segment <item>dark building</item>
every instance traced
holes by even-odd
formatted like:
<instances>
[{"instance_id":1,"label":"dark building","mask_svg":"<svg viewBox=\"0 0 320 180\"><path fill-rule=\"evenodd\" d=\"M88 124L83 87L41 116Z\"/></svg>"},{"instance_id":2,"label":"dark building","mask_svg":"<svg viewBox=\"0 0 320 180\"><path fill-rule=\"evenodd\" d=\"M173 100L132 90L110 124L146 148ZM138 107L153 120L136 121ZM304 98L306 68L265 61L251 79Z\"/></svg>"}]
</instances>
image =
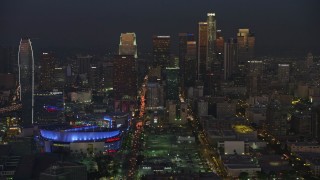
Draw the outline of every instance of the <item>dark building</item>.
<instances>
[{"instance_id":1,"label":"dark building","mask_svg":"<svg viewBox=\"0 0 320 180\"><path fill-rule=\"evenodd\" d=\"M188 45L187 44L188 41L194 41L194 34L186 33L179 33L179 61L180 75L184 80L183 76L185 75L185 67L187 64L186 60L187 48Z\"/></svg>"},{"instance_id":2,"label":"dark building","mask_svg":"<svg viewBox=\"0 0 320 180\"><path fill-rule=\"evenodd\" d=\"M87 170L85 165L75 163L67 162L57 162L57 163L53 165L43 172L40 175L39 179L42 180L59 180L63 179L74 180L86 180L87 178Z\"/></svg>"},{"instance_id":3,"label":"dark building","mask_svg":"<svg viewBox=\"0 0 320 180\"><path fill-rule=\"evenodd\" d=\"M287 134L287 109L277 100L272 100L267 107L266 116L266 121L267 129L270 133L271 134L276 137L286 136Z\"/></svg>"},{"instance_id":4,"label":"dark building","mask_svg":"<svg viewBox=\"0 0 320 180\"><path fill-rule=\"evenodd\" d=\"M22 103L22 120L24 125L29 125L33 124L33 112L34 100L33 96L34 92L34 60L32 47L30 39L24 38L25 39L21 39L19 48L18 57L19 77L20 95L20 99Z\"/></svg>"},{"instance_id":5,"label":"dark building","mask_svg":"<svg viewBox=\"0 0 320 180\"><path fill-rule=\"evenodd\" d=\"M195 85L195 82L197 78L196 70L197 70L196 66L197 62L197 46L196 41L188 41L187 44L187 49L185 57L185 68L183 74L183 83L184 87L190 87Z\"/></svg>"},{"instance_id":6,"label":"dark building","mask_svg":"<svg viewBox=\"0 0 320 180\"><path fill-rule=\"evenodd\" d=\"M232 38L225 42L224 55L224 79L227 80L231 80L229 79L233 76L232 75L236 74L238 65L238 47L237 40Z\"/></svg>"},{"instance_id":7,"label":"dark building","mask_svg":"<svg viewBox=\"0 0 320 180\"><path fill-rule=\"evenodd\" d=\"M89 74L90 69L90 65L93 57L89 55L85 56L78 56L76 62L76 63L78 70L78 74Z\"/></svg>"},{"instance_id":8,"label":"dark building","mask_svg":"<svg viewBox=\"0 0 320 180\"><path fill-rule=\"evenodd\" d=\"M44 90L48 90L48 91L53 89L55 80L54 77L55 67L55 63L54 58L51 53L47 53L46 52L42 53L40 61L40 76L39 89Z\"/></svg>"},{"instance_id":9,"label":"dark building","mask_svg":"<svg viewBox=\"0 0 320 180\"><path fill-rule=\"evenodd\" d=\"M153 66L161 66L163 70L164 69L170 64L170 50L171 40L170 36L153 36Z\"/></svg>"},{"instance_id":10,"label":"dark building","mask_svg":"<svg viewBox=\"0 0 320 180\"><path fill-rule=\"evenodd\" d=\"M177 68L166 68L166 76L167 74L166 81L166 99L169 100L174 100L178 101L179 99L179 83L180 85L179 78L179 68L175 67Z\"/></svg>"},{"instance_id":11,"label":"dark building","mask_svg":"<svg viewBox=\"0 0 320 180\"><path fill-rule=\"evenodd\" d=\"M135 59L133 55L128 55L124 56L120 55L116 55L114 58L113 65L113 87L115 99L120 100L124 98L126 95L126 97L130 97L131 99L135 99L137 94L137 79L135 63Z\"/></svg>"}]
</instances>

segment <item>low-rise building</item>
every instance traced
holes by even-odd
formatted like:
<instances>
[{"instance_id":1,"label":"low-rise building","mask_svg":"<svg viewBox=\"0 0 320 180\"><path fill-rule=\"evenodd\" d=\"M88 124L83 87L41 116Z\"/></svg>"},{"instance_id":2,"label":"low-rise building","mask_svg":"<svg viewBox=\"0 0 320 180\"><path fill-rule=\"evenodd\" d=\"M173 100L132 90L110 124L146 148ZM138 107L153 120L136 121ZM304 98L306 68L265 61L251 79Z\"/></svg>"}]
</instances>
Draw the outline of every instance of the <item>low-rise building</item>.
<instances>
[{"instance_id":1,"label":"low-rise building","mask_svg":"<svg viewBox=\"0 0 320 180\"><path fill-rule=\"evenodd\" d=\"M243 155L222 155L221 158L223 164L228 174L228 176L234 177L234 178L239 176L241 172L245 172L248 173L249 177L257 176L256 175L256 173L262 170L261 169L261 168L257 161L254 160L251 156Z\"/></svg>"}]
</instances>

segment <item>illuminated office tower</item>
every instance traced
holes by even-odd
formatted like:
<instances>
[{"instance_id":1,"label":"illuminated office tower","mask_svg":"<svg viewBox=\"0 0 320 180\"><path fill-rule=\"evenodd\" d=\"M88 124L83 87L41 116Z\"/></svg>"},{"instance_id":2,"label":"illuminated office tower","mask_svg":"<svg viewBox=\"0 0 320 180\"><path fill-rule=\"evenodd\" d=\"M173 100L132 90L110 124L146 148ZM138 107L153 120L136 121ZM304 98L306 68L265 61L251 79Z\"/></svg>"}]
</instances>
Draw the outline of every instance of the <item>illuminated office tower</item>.
<instances>
[{"instance_id":1,"label":"illuminated office tower","mask_svg":"<svg viewBox=\"0 0 320 180\"><path fill-rule=\"evenodd\" d=\"M197 55L197 46L196 41L187 41L187 45L185 59L185 66L183 79L184 83L184 87L190 87L194 85L196 80L196 73Z\"/></svg>"},{"instance_id":2,"label":"illuminated office tower","mask_svg":"<svg viewBox=\"0 0 320 180\"><path fill-rule=\"evenodd\" d=\"M212 71L212 67L216 60L215 44L216 38L216 22L215 13L208 13L207 16L207 42L208 40L207 48L207 52L206 69L208 71Z\"/></svg>"},{"instance_id":3,"label":"illuminated office tower","mask_svg":"<svg viewBox=\"0 0 320 180\"><path fill-rule=\"evenodd\" d=\"M235 72L236 72L238 63L238 49L237 40L232 38L225 42L224 51L224 79L226 80L230 80L230 79Z\"/></svg>"},{"instance_id":4,"label":"illuminated office tower","mask_svg":"<svg viewBox=\"0 0 320 180\"><path fill-rule=\"evenodd\" d=\"M243 65L248 61L252 60L252 58L254 58L255 39L255 37L253 33L250 33L249 29L239 29L238 33L237 34L238 48L239 64L242 65Z\"/></svg>"},{"instance_id":5,"label":"illuminated office tower","mask_svg":"<svg viewBox=\"0 0 320 180\"><path fill-rule=\"evenodd\" d=\"M163 70L164 69L169 65L170 55L170 48L171 40L170 36L153 36L153 66L161 66Z\"/></svg>"},{"instance_id":6,"label":"illuminated office tower","mask_svg":"<svg viewBox=\"0 0 320 180\"><path fill-rule=\"evenodd\" d=\"M51 53L43 52L40 59L40 78L39 89L42 90L52 90L54 86L54 81L55 81L54 77L54 73L55 67L54 58Z\"/></svg>"},{"instance_id":7,"label":"illuminated office tower","mask_svg":"<svg viewBox=\"0 0 320 180\"><path fill-rule=\"evenodd\" d=\"M26 38L22 38L24 39L21 39L18 53L18 60L19 76L20 98L20 99L22 103L22 119L23 125L29 125L33 124L33 118L34 96L34 60L32 47L30 39Z\"/></svg>"},{"instance_id":8,"label":"illuminated office tower","mask_svg":"<svg viewBox=\"0 0 320 180\"><path fill-rule=\"evenodd\" d=\"M137 94L137 80L135 64L135 59L133 55L125 55L127 56L121 55L117 55L114 57L113 66L113 87L114 95L116 100L120 100L126 97L131 99L135 99Z\"/></svg>"},{"instance_id":9,"label":"illuminated office tower","mask_svg":"<svg viewBox=\"0 0 320 180\"><path fill-rule=\"evenodd\" d=\"M137 54L137 50L136 37L135 33L121 33L120 39L119 50L119 55L132 55L136 58L138 57Z\"/></svg>"},{"instance_id":10,"label":"illuminated office tower","mask_svg":"<svg viewBox=\"0 0 320 180\"><path fill-rule=\"evenodd\" d=\"M186 59L187 47L187 42L190 41L194 41L194 34L186 33L179 33L179 61L180 75L182 78L185 74Z\"/></svg>"},{"instance_id":11,"label":"illuminated office tower","mask_svg":"<svg viewBox=\"0 0 320 180\"><path fill-rule=\"evenodd\" d=\"M198 31L198 63L197 70L198 80L203 80L206 73L206 68L207 50L208 45L207 36L207 28L208 30L207 22L199 22Z\"/></svg>"}]
</instances>

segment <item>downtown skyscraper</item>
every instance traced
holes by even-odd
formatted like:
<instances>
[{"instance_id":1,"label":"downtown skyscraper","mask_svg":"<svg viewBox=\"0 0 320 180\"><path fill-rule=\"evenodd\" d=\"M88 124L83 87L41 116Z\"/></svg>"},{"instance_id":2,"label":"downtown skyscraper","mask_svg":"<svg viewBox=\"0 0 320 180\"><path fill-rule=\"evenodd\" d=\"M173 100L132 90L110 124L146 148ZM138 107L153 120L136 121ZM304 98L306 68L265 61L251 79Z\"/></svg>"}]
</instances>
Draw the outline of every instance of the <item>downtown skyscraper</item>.
<instances>
[{"instance_id":1,"label":"downtown skyscraper","mask_svg":"<svg viewBox=\"0 0 320 180\"><path fill-rule=\"evenodd\" d=\"M171 37L169 36L153 36L153 65L154 67L159 66L161 66L162 71L163 70L170 65L170 56L171 50L170 52L171 41Z\"/></svg>"},{"instance_id":2,"label":"downtown skyscraper","mask_svg":"<svg viewBox=\"0 0 320 180\"><path fill-rule=\"evenodd\" d=\"M136 58L138 57L137 52L136 34L134 33L121 33L120 39L119 50L119 55L133 55L135 59Z\"/></svg>"},{"instance_id":3,"label":"downtown skyscraper","mask_svg":"<svg viewBox=\"0 0 320 180\"><path fill-rule=\"evenodd\" d=\"M230 80L233 74L234 75L236 73L238 65L238 47L237 40L232 38L230 38L225 42L224 51L224 79L226 80Z\"/></svg>"},{"instance_id":4,"label":"downtown skyscraper","mask_svg":"<svg viewBox=\"0 0 320 180\"><path fill-rule=\"evenodd\" d=\"M217 29L216 26L216 22L215 13L208 13L207 16L207 42L208 40L207 47L207 55L206 66L206 70L210 72L213 70L212 67L215 62L216 64L216 53L215 49L216 33Z\"/></svg>"},{"instance_id":5,"label":"downtown skyscraper","mask_svg":"<svg viewBox=\"0 0 320 180\"><path fill-rule=\"evenodd\" d=\"M183 86L185 84L185 80L188 75L187 72L187 67L188 69L191 65L191 71L195 73L196 75L196 70L195 68L197 64L196 61L196 57L190 57L191 56L196 56L197 52L196 53L197 46L196 48L196 42L194 39L194 34L188 33L179 33L179 63L181 82ZM193 52L189 52L191 51L190 49L194 50ZM191 59L192 58L192 63L190 63ZM194 48L191 47L195 46ZM189 69L188 72L190 71Z\"/></svg>"},{"instance_id":6,"label":"downtown skyscraper","mask_svg":"<svg viewBox=\"0 0 320 180\"><path fill-rule=\"evenodd\" d=\"M113 85L114 95L116 100L120 100L124 98L135 99L136 99L137 91L137 79L135 63L135 59L133 55L116 55L114 56L113 67Z\"/></svg>"},{"instance_id":7,"label":"downtown skyscraper","mask_svg":"<svg viewBox=\"0 0 320 180\"><path fill-rule=\"evenodd\" d=\"M251 30L247 29L239 29L237 35L238 48L239 52L238 53L239 59L239 63L240 65L244 65L247 61L251 61L254 56L255 38L254 34L249 31Z\"/></svg>"},{"instance_id":8,"label":"downtown skyscraper","mask_svg":"<svg viewBox=\"0 0 320 180\"><path fill-rule=\"evenodd\" d=\"M21 39L19 48L18 57L19 80L20 98L20 100L22 104L22 121L24 126L27 126L33 124L33 119L34 97L34 60L33 51L30 39L26 38L22 38L24 39Z\"/></svg>"},{"instance_id":9,"label":"downtown skyscraper","mask_svg":"<svg viewBox=\"0 0 320 180\"><path fill-rule=\"evenodd\" d=\"M53 89L55 80L54 77L55 63L54 58L51 53L43 52L41 56L40 63L40 76L39 89L49 91Z\"/></svg>"},{"instance_id":10,"label":"downtown skyscraper","mask_svg":"<svg viewBox=\"0 0 320 180\"><path fill-rule=\"evenodd\" d=\"M207 28L208 30L207 22L199 22L198 27L198 68L197 70L198 80L203 80L206 73L206 69L207 51L208 44L207 37L207 33L208 35Z\"/></svg>"}]
</instances>

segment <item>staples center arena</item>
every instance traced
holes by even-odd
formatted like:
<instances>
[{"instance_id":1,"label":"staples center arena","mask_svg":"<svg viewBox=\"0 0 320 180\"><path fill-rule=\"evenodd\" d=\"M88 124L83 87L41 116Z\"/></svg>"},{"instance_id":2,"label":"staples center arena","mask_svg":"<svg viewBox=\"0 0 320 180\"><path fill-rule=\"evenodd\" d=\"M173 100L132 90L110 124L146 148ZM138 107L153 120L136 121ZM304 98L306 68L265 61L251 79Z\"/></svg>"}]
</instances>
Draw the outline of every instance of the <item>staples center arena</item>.
<instances>
[{"instance_id":1,"label":"staples center arena","mask_svg":"<svg viewBox=\"0 0 320 180\"><path fill-rule=\"evenodd\" d=\"M74 153L111 153L116 152L120 148L123 135L128 129L130 125L131 119L129 113L113 113L115 114L106 115L89 120L83 121L83 120L70 123L71 124L65 124L51 125L39 127L39 132L38 141L44 152L53 152L62 151Z\"/></svg>"}]
</instances>

